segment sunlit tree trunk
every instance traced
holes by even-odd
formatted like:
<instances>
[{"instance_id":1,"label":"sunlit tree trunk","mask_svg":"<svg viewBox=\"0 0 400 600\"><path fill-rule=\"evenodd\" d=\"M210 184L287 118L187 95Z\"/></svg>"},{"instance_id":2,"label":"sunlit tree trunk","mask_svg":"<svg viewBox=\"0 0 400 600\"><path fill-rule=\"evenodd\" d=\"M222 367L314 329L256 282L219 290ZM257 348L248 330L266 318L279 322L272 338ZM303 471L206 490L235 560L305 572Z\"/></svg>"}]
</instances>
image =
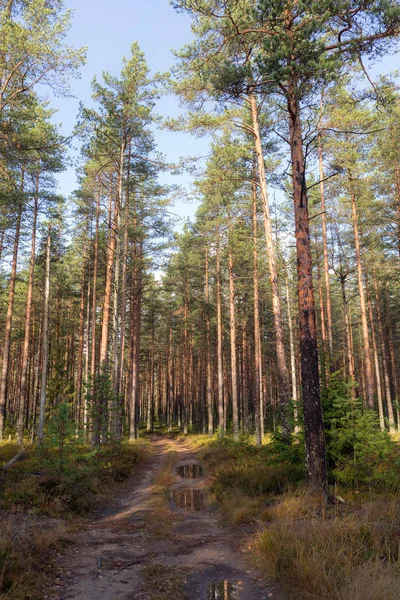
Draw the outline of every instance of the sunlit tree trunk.
<instances>
[{"instance_id":1,"label":"sunlit tree trunk","mask_svg":"<svg viewBox=\"0 0 400 600\"><path fill-rule=\"evenodd\" d=\"M206 392L207 402L208 424L208 435L212 437L214 430L213 407L212 384L212 375L211 352L211 339L210 316L210 307L209 284L209 250L207 246L206 252L205 273L205 290L206 312L206 333L207 337L206 360Z\"/></svg>"},{"instance_id":2,"label":"sunlit tree trunk","mask_svg":"<svg viewBox=\"0 0 400 600\"><path fill-rule=\"evenodd\" d=\"M17 269L17 265L22 211L22 199L20 206L19 204L15 231L14 244L9 286L8 302L5 326L5 335L2 356L2 364L0 378L0 441L3 440L6 410L7 388L10 360L10 351L13 315ZM22 182L22 193L24 184Z\"/></svg>"},{"instance_id":3,"label":"sunlit tree trunk","mask_svg":"<svg viewBox=\"0 0 400 600\"><path fill-rule=\"evenodd\" d=\"M382 387L381 377L375 330L374 322L374 318L372 308L371 298L368 285L368 280L366 280L366 285L367 303L369 315L371 326L371 340L373 360L374 360L375 374L377 396L378 412L381 431L385 431L385 419L383 402Z\"/></svg>"},{"instance_id":4,"label":"sunlit tree trunk","mask_svg":"<svg viewBox=\"0 0 400 600\"><path fill-rule=\"evenodd\" d=\"M332 319L331 296L329 270L328 247L327 235L326 212L325 201L324 178L323 153L322 144L321 123L319 123L318 134L318 146L319 166L320 188L321 210L322 231L323 251L324 277L325 281L326 299L327 327L327 332L330 362L332 363L333 357L333 334ZM322 96L321 98L321 112L322 110Z\"/></svg>"},{"instance_id":5,"label":"sunlit tree trunk","mask_svg":"<svg viewBox=\"0 0 400 600\"><path fill-rule=\"evenodd\" d=\"M356 260L357 275L362 328L364 351L366 398L367 405L371 409L375 409L374 392L374 387L372 369L372 360L369 336L365 296L363 278L363 273L361 260L360 239L358 225L358 219L355 195L352 192L351 196L352 214L354 237L355 242Z\"/></svg>"},{"instance_id":6,"label":"sunlit tree trunk","mask_svg":"<svg viewBox=\"0 0 400 600\"><path fill-rule=\"evenodd\" d=\"M220 437L224 437L225 433L224 422L224 393L223 370L223 356L222 333L222 320L221 297L221 280L220 237L219 227L218 226L217 235L216 262L216 292L217 314L217 366L218 388L218 415L219 433Z\"/></svg>"},{"instance_id":7,"label":"sunlit tree trunk","mask_svg":"<svg viewBox=\"0 0 400 600\"><path fill-rule=\"evenodd\" d=\"M383 375L384 381L384 386L387 405L388 413L389 429L390 433L395 433L395 420L390 385L388 364L387 363L387 354L385 344L382 321L381 311L380 307L378 286L375 274L373 277L373 282L375 297L375 302L378 326L379 337L381 349Z\"/></svg>"},{"instance_id":8,"label":"sunlit tree trunk","mask_svg":"<svg viewBox=\"0 0 400 600\"><path fill-rule=\"evenodd\" d=\"M274 325L279 383L280 412L282 427L282 435L287 442L290 442L289 400L289 381L285 355L283 326L280 294L272 231L264 160L259 123L257 100L254 92L252 92L249 97L251 108L252 120L255 142L259 180L262 198L267 255L269 268L272 296L272 306L274 321Z\"/></svg>"},{"instance_id":9,"label":"sunlit tree trunk","mask_svg":"<svg viewBox=\"0 0 400 600\"><path fill-rule=\"evenodd\" d=\"M38 441L41 442L44 434L45 414L48 371L49 353L49 310L50 288L50 272L51 250L51 225L48 225L48 231L46 249L45 285L44 296L44 310L42 336L42 375L40 397L39 419L38 432Z\"/></svg>"},{"instance_id":10,"label":"sunlit tree trunk","mask_svg":"<svg viewBox=\"0 0 400 600\"><path fill-rule=\"evenodd\" d=\"M229 288L230 324L230 336L231 358L231 382L232 404L233 426L233 433L234 439L239 440L239 425L238 402L238 388L237 365L236 342L236 330L235 307L234 273L233 272L233 255L231 243L229 242Z\"/></svg>"},{"instance_id":11,"label":"sunlit tree trunk","mask_svg":"<svg viewBox=\"0 0 400 600\"><path fill-rule=\"evenodd\" d=\"M27 403L28 385L28 369L30 342L32 307L33 288L35 264L36 242L36 234L38 210L39 198L39 173L36 173L36 179L34 201L32 230L28 285L25 318L25 330L23 346L21 369L20 395L19 398L19 410L17 432L18 442L22 447L23 443L24 427Z\"/></svg>"},{"instance_id":12,"label":"sunlit tree trunk","mask_svg":"<svg viewBox=\"0 0 400 600\"><path fill-rule=\"evenodd\" d=\"M253 223L253 291L254 313L254 389L255 393L254 398L254 411L255 425L256 445L262 447L262 431L261 420L263 415L261 410L262 400L261 386L262 384L261 359L260 317L259 312L258 257L258 236L257 213L257 190L255 182L253 182L252 225Z\"/></svg>"}]
</instances>

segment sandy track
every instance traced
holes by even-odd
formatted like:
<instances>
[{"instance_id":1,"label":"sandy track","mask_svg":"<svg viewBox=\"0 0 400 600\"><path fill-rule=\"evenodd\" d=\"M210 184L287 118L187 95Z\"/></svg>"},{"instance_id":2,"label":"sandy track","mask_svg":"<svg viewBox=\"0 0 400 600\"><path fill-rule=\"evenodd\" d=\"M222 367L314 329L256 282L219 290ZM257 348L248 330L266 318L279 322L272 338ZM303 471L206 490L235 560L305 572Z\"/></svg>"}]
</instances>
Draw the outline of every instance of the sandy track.
<instances>
[{"instance_id":1,"label":"sandy track","mask_svg":"<svg viewBox=\"0 0 400 600\"><path fill-rule=\"evenodd\" d=\"M186 444L172 440L154 439L154 453L140 473L133 476L123 491L111 504L94 516L83 532L75 535L74 542L60 559L60 578L54 600L185 600L277 600L281 597L273 586L264 585L246 563L243 547L246 541L240 531L222 526L219 512L207 502L208 481L205 476L198 479L183 479L177 475L177 467L192 464L200 464L196 455ZM194 499L204 499L200 511L177 508L173 499L167 499L157 494L157 478L167 466L171 469L171 493L180 492L179 501L191 506Z\"/></svg>"}]
</instances>

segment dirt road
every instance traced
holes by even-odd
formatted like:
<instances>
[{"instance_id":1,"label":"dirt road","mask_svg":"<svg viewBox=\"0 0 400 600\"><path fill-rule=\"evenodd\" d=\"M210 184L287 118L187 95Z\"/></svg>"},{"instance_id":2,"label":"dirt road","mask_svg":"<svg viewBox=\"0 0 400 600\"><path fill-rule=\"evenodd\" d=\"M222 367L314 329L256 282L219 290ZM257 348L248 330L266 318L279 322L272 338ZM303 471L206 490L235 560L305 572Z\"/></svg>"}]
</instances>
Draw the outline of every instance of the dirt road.
<instances>
[{"instance_id":1,"label":"dirt road","mask_svg":"<svg viewBox=\"0 0 400 600\"><path fill-rule=\"evenodd\" d=\"M247 541L240 531L223 526L217 509L209 504L207 478L195 453L184 443L167 440L155 440L153 455L141 473L131 478L123 492L111 505L94 516L86 529L77 535L60 560L60 576L54 600L238 600L279 600L278 591L271 586L264 586L246 562L243 547ZM170 491L165 494L165 485Z\"/></svg>"}]
</instances>

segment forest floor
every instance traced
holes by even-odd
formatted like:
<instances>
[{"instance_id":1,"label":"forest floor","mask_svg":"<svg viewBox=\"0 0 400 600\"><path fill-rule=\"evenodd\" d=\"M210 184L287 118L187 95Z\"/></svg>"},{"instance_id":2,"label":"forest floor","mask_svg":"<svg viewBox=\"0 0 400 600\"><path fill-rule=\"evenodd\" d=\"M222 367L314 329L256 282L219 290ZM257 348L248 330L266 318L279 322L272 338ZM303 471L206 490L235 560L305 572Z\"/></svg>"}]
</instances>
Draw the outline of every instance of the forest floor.
<instances>
[{"instance_id":1,"label":"forest floor","mask_svg":"<svg viewBox=\"0 0 400 600\"><path fill-rule=\"evenodd\" d=\"M126 600L212 600L221 598L232 600L277 600L283 598L275 584L266 585L255 569L249 566L246 555L248 540L247 531L223 525L221 514L210 501L209 480L206 473L195 479L185 478L178 476L178 468L187 465L201 465L198 455L186 442L154 437L152 456L143 463L143 468L131 477L121 493L111 502L94 513L79 533L73 534L73 541L60 556L58 561L59 575L56 588L46 597L55 600L112 600L120 598ZM191 467L186 467L187 474L193 475Z\"/></svg>"}]
</instances>

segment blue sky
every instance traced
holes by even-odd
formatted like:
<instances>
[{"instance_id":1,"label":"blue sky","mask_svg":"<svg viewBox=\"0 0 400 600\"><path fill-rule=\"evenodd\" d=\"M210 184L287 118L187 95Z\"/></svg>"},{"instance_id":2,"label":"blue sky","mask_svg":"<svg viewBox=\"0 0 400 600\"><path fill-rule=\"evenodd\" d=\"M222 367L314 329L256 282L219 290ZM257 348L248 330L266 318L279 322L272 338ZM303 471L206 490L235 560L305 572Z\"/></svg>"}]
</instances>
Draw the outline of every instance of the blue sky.
<instances>
[{"instance_id":1,"label":"blue sky","mask_svg":"<svg viewBox=\"0 0 400 600\"><path fill-rule=\"evenodd\" d=\"M148 65L152 72L169 70L174 61L171 49L178 49L192 38L188 15L178 13L173 9L168 0L112 0L65 0L66 7L73 9L72 25L68 37L68 43L77 46L88 46L87 61L81 72L81 79L71 81L71 90L75 98L58 98L51 102L58 110L54 120L62 125L62 132L66 135L70 135L75 125L79 102L90 104L90 84L95 74L99 79L103 70L107 70L113 74L119 74L122 64L122 57L130 55L130 44L136 40L145 54ZM208 149L208 141L195 139L188 134L157 130L156 135L158 150L164 153L169 161L176 161L183 155L204 155ZM156 111L164 116L178 116L182 111L176 98L169 96L161 99L157 104ZM74 169L70 168L59 176L60 192L67 197L77 186ZM196 206L192 203L178 201L172 211L183 218L194 215ZM173 177L164 174L163 179L168 182L177 183L189 189L191 180L188 175Z\"/></svg>"},{"instance_id":2,"label":"blue sky","mask_svg":"<svg viewBox=\"0 0 400 600\"><path fill-rule=\"evenodd\" d=\"M100 78L102 71L107 70L114 74L120 73L123 55L129 55L131 42L137 41L144 52L151 72L168 71L174 61L171 49L177 49L192 39L189 16L176 12L167 0L69 0L65 0L66 6L74 11L71 29L68 36L68 43L78 46L88 46L87 62L81 71L81 79L71 81L71 90L76 98L68 99L57 98L51 103L59 110L54 119L62 125L62 132L66 135L70 135L75 124L79 101L90 105L90 85L92 78L96 75ZM208 140L195 138L188 134L157 130L156 140L159 151L166 155L167 160L173 162L186 155L205 155L208 151ZM164 116L177 116L182 112L177 99L169 96L161 99L155 109ZM60 176L60 192L67 197L77 186L74 169L70 168ZM383 58L383 62L374 66L371 72L373 75L399 68L398 55ZM182 219L195 215L196 204L178 200L172 210ZM178 184L190 191L191 179L189 175L174 176L164 174L161 180ZM178 228L183 224L177 217L175 221Z\"/></svg>"}]
</instances>

